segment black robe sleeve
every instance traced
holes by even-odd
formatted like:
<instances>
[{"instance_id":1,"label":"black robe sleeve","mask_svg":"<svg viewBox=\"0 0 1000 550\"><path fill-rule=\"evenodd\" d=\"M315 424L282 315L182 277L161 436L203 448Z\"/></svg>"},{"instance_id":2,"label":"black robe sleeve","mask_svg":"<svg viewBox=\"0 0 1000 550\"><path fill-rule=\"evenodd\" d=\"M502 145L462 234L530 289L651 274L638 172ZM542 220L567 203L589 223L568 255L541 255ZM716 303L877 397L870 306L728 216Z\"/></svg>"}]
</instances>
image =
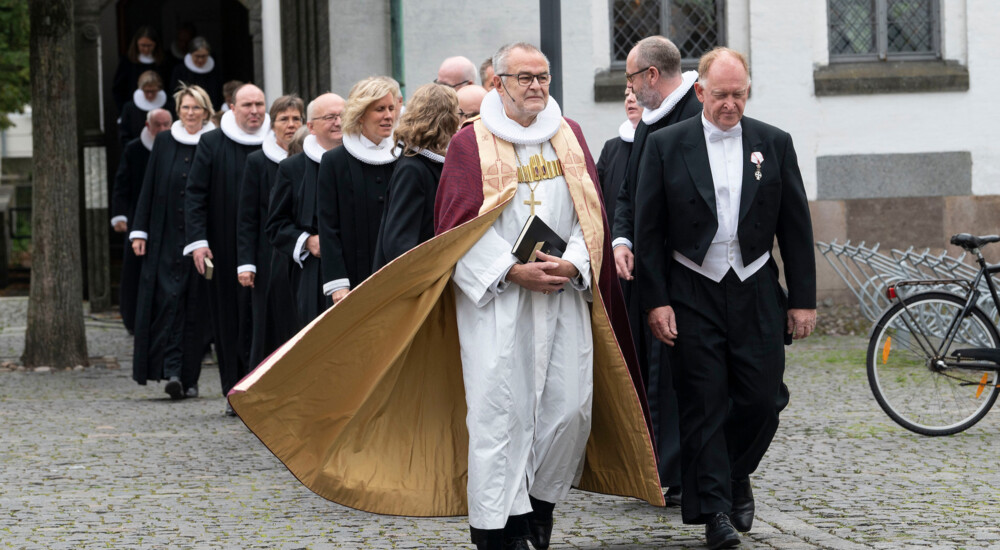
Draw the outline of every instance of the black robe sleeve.
<instances>
[{"instance_id":1,"label":"black robe sleeve","mask_svg":"<svg viewBox=\"0 0 1000 550\"><path fill-rule=\"evenodd\" d=\"M154 144L154 151L150 156L145 172L136 207L134 219L129 221L129 231L141 231L147 233L147 241L150 228L150 217L155 190L153 183L159 170L166 170L170 168L160 166L158 160L162 153L157 155L156 143L170 139L165 135L158 135ZM169 130L161 133L168 134ZM161 145L160 149L165 148Z\"/></svg>"},{"instance_id":2,"label":"black robe sleeve","mask_svg":"<svg viewBox=\"0 0 1000 550\"><path fill-rule=\"evenodd\" d=\"M294 192L297 182L302 178L302 172L300 168L304 166L304 153L300 153L281 161L278 167L269 200L269 210L265 228L268 238L275 250L292 258L295 247L302 232L295 223L293 210Z\"/></svg>"},{"instance_id":3,"label":"black robe sleeve","mask_svg":"<svg viewBox=\"0 0 1000 550\"><path fill-rule=\"evenodd\" d=\"M258 246L256 241L261 223L259 208L261 182L266 176L266 158L261 151L248 155L240 189L237 224L237 266L252 265L259 270L262 262L270 260L262 258L258 259L256 255Z\"/></svg>"},{"instance_id":4,"label":"black robe sleeve","mask_svg":"<svg viewBox=\"0 0 1000 550\"><path fill-rule=\"evenodd\" d=\"M126 145L121 155L118 168L116 172L112 194L111 209L111 217L123 216L128 217L128 212L129 206L132 201L132 195L133 191L131 177L132 172L135 168L129 164L130 151L137 144L141 147L141 143L134 140ZM129 226L133 225L134 219L127 219Z\"/></svg>"},{"instance_id":5,"label":"black robe sleeve","mask_svg":"<svg viewBox=\"0 0 1000 550\"><path fill-rule=\"evenodd\" d=\"M318 186L317 193L317 217L320 241L322 280L326 283L350 278L345 264L340 211L342 198L340 194L341 189L349 188L350 182L340 181L342 175L350 172L347 164L350 160L346 151L341 147L328 152L322 156L317 175ZM355 282L351 281L352 287Z\"/></svg>"},{"instance_id":6,"label":"black robe sleeve","mask_svg":"<svg viewBox=\"0 0 1000 550\"><path fill-rule=\"evenodd\" d=\"M596 165L597 172L601 189L604 189L607 185L606 181L607 177L607 170L610 160L611 152L614 143L617 138L613 138L605 142ZM608 207L613 207L613 205L608 205Z\"/></svg>"},{"instance_id":7,"label":"black robe sleeve","mask_svg":"<svg viewBox=\"0 0 1000 550\"><path fill-rule=\"evenodd\" d=\"M196 148L195 154L187 180L185 196L185 223L186 245L199 241L208 241L209 194L211 190L212 172L212 165L216 150L220 145L221 133L214 131L202 135ZM209 242L210 247L214 244Z\"/></svg>"}]
</instances>

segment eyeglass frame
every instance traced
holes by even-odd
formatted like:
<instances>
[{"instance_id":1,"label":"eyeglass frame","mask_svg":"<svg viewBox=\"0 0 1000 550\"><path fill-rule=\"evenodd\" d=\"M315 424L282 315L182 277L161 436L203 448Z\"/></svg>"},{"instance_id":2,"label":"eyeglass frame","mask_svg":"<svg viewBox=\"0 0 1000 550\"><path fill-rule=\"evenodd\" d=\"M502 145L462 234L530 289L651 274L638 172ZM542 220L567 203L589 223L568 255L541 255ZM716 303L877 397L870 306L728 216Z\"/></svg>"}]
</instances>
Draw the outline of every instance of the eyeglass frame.
<instances>
[{"instance_id":1,"label":"eyeglass frame","mask_svg":"<svg viewBox=\"0 0 1000 550\"><path fill-rule=\"evenodd\" d=\"M460 88L465 86L474 84L473 80L465 80L461 82L455 84L451 84L444 82L440 81L439 79L435 78L433 82L435 84L447 86L456 89Z\"/></svg>"},{"instance_id":2,"label":"eyeglass frame","mask_svg":"<svg viewBox=\"0 0 1000 550\"><path fill-rule=\"evenodd\" d=\"M495 76L502 77L515 77L517 84L523 88L531 86L532 82L537 80L540 86L547 86L551 84L552 75L549 72L536 74L524 73L513 74L509 73L501 73L495 74ZM527 83L521 83L521 77L530 77ZM546 82L542 84L541 80L542 76L546 78Z\"/></svg>"},{"instance_id":3,"label":"eyeglass frame","mask_svg":"<svg viewBox=\"0 0 1000 550\"><path fill-rule=\"evenodd\" d=\"M639 70L635 72L631 73L626 72L625 77L628 84L631 84L634 77L649 70L654 68L654 66L647 66L646 68Z\"/></svg>"},{"instance_id":4,"label":"eyeglass frame","mask_svg":"<svg viewBox=\"0 0 1000 550\"><path fill-rule=\"evenodd\" d=\"M325 122L331 122L338 118L343 119L343 113L337 113L335 114L331 114L320 117L314 117L306 122L312 122L317 120L321 120Z\"/></svg>"}]
</instances>

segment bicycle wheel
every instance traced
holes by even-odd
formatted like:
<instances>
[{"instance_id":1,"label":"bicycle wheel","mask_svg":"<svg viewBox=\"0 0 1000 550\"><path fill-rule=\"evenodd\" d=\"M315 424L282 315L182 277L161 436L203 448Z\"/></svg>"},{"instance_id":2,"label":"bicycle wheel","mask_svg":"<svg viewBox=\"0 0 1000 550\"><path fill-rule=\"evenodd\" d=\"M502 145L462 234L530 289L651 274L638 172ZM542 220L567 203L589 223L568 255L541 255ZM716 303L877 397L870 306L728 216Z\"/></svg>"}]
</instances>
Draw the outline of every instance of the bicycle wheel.
<instances>
[{"instance_id":1,"label":"bicycle wheel","mask_svg":"<svg viewBox=\"0 0 1000 550\"><path fill-rule=\"evenodd\" d=\"M881 408L896 422L908 430L928 436L949 435L962 431L973 425L987 413L997 399L997 369L961 366L951 357L948 366L938 359L947 358L955 349L1000 347L1000 337L995 326L984 312L977 307L962 319L950 348L942 349L948 329L964 306L964 300L954 295L942 292L928 292L905 298L904 303L896 303L885 312L874 327L866 358L868 379L872 391Z\"/></svg>"}]
</instances>

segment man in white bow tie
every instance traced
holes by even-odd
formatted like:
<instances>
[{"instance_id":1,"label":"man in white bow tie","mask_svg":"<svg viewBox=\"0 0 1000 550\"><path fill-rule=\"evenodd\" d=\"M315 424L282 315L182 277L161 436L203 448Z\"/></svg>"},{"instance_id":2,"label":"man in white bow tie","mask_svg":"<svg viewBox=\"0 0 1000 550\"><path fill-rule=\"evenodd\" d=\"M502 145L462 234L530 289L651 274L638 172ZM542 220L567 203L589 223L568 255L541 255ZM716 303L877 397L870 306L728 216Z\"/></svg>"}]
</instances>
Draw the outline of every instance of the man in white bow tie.
<instances>
[{"instance_id":1,"label":"man in white bow tie","mask_svg":"<svg viewBox=\"0 0 1000 550\"><path fill-rule=\"evenodd\" d=\"M788 392L782 381L785 343L808 336L815 327L815 264L809 208L791 138L786 132L742 115L751 86L746 58L734 50L719 47L702 56L695 92L704 105L702 114L650 135L639 169L636 226L637 247L644 252L636 256L637 282L653 336L674 348L673 367L680 414L682 493L682 520L688 524L705 524L708 547L725 548L740 544L739 531L750 531L755 508L748 476L756 470L778 427L778 412L788 403ZM778 281L778 267L770 254L776 237L784 265L787 294Z\"/></svg>"}]
</instances>

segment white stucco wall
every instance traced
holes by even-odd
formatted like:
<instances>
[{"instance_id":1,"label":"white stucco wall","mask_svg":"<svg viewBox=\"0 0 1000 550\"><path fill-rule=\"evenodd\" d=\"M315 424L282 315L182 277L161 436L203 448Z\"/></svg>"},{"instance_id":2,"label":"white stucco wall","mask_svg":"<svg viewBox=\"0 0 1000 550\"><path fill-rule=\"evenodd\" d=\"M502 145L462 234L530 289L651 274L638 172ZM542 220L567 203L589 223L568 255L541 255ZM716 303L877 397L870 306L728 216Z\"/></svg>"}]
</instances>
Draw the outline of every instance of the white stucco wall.
<instances>
[{"instance_id":1,"label":"white stucco wall","mask_svg":"<svg viewBox=\"0 0 1000 550\"><path fill-rule=\"evenodd\" d=\"M0 137L0 143L2 143L2 156L5 158L30 158L32 155L32 131L31 110L30 106L26 106L24 113L11 113L7 115L13 124L10 128L2 131L2 137Z\"/></svg>"}]
</instances>

